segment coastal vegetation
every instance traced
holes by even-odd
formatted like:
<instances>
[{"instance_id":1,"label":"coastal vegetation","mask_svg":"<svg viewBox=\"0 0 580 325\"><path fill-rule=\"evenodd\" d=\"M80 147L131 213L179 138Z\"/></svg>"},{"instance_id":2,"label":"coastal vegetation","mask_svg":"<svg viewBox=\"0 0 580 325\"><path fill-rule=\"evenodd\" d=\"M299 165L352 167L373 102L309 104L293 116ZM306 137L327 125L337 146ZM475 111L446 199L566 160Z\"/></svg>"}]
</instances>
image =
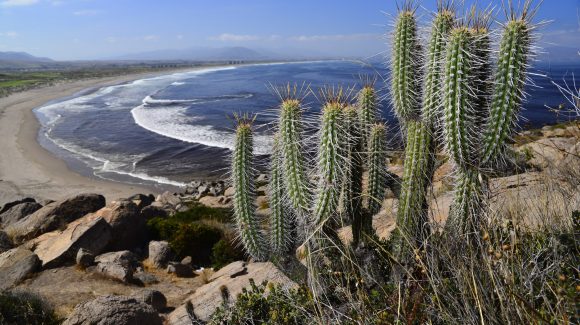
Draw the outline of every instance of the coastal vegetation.
<instances>
[{"instance_id":1,"label":"coastal vegetation","mask_svg":"<svg viewBox=\"0 0 580 325\"><path fill-rule=\"evenodd\" d=\"M575 303L578 290L578 212L568 210L562 215L553 215L549 208L539 212L540 220L515 220L517 212L491 208L495 194L491 183L498 174L518 174L517 155L512 146L521 105L526 97L525 89L539 24L534 21L538 7L531 1L505 4L505 20L496 31L491 29L496 11L474 7L465 10L455 1L439 1L426 45L417 18L418 2L405 0L395 20L392 40L390 97L405 143L404 169L397 208L396 227L387 241L379 240L372 227L372 220L383 202L389 182L385 125L377 121L377 99L373 82L364 82L358 95L351 97L352 89L328 87L320 91L322 109L318 121L305 121L302 94L290 85L276 90L281 99L271 162L270 196L273 215L267 222L255 213L255 163L253 153L253 119L248 116L238 116L231 172L234 189L234 210L239 236L248 254L255 260L273 260L283 271L288 263L279 255L287 251L286 260L298 260L306 266L305 279L313 308L297 307L316 323L362 323L379 324L402 323L572 323L576 321ZM454 197L446 223L436 222L429 213L434 172L441 154L450 162ZM541 178L546 188L542 195L550 196L548 188L558 187L566 198L574 199L579 171L573 170L557 181ZM245 309L264 305L236 303L230 319L221 323L235 323L236 313L255 315ZM346 225L352 229L352 240L346 244L338 234ZM303 130L314 123L318 132L312 141ZM252 323L264 318L263 314L244 322ZM501 35L494 50L494 35ZM527 160L534 158L524 151Z\"/></svg>"}]
</instances>

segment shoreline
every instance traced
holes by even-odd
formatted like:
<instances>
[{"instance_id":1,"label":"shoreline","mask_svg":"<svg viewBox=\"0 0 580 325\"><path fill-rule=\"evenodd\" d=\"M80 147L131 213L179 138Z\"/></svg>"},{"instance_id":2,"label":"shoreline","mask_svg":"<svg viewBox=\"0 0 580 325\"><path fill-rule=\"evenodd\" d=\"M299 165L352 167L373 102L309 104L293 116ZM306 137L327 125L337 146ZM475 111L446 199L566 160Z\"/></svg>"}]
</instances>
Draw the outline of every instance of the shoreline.
<instances>
[{"instance_id":1,"label":"shoreline","mask_svg":"<svg viewBox=\"0 0 580 325\"><path fill-rule=\"evenodd\" d=\"M6 97L0 98L0 205L24 197L33 197L39 200L57 200L81 193L96 193L104 195L108 201L125 198L138 193L151 194L159 194L162 190L142 185L135 185L85 176L69 168L65 160L44 148L38 141L38 136L41 126L33 110L52 101L72 96L80 92L103 87L125 83L144 78L203 69L208 67L189 68L154 72L147 72L118 76L65 82L46 87L42 87L12 94Z\"/></svg>"}]
</instances>

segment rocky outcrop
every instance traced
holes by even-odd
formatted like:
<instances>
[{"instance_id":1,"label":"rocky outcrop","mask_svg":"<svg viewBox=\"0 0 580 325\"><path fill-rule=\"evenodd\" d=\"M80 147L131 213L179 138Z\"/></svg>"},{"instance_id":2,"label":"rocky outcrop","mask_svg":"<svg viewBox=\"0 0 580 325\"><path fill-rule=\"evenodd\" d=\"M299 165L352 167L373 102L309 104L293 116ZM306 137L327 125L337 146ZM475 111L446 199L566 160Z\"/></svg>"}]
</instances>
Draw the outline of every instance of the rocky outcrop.
<instances>
[{"instance_id":1,"label":"rocky outcrop","mask_svg":"<svg viewBox=\"0 0 580 325\"><path fill-rule=\"evenodd\" d=\"M20 248L15 248L0 254L0 291L3 291L12 287L17 284L31 274L38 270L40 263L39 258L32 251Z\"/></svg>"},{"instance_id":2,"label":"rocky outcrop","mask_svg":"<svg viewBox=\"0 0 580 325\"><path fill-rule=\"evenodd\" d=\"M148 206L153 202L155 201L155 197L151 194L147 195L141 194L137 194L128 198L127 200L133 202L137 207L140 210L147 206Z\"/></svg>"},{"instance_id":3,"label":"rocky outcrop","mask_svg":"<svg viewBox=\"0 0 580 325\"><path fill-rule=\"evenodd\" d=\"M149 244L148 254L149 260L155 267L160 268L164 268L171 259L173 255L169 246L168 242L164 241L151 241Z\"/></svg>"},{"instance_id":4,"label":"rocky outcrop","mask_svg":"<svg viewBox=\"0 0 580 325\"><path fill-rule=\"evenodd\" d=\"M164 218L168 216L168 212L162 208L158 206L149 205L149 206L144 207L141 211L141 216L145 221L146 222L151 219L159 217Z\"/></svg>"},{"instance_id":5,"label":"rocky outcrop","mask_svg":"<svg viewBox=\"0 0 580 325\"><path fill-rule=\"evenodd\" d=\"M3 227L8 227L31 214L42 208L41 204L34 202L25 202L18 204L11 207L2 213L0 215L0 222Z\"/></svg>"},{"instance_id":6,"label":"rocky outcrop","mask_svg":"<svg viewBox=\"0 0 580 325\"><path fill-rule=\"evenodd\" d=\"M111 227L102 217L90 216L76 220L68 225L64 231L56 231L45 234L27 243L26 246L34 250L42 262L43 268L51 268L74 262L79 249L82 248L97 254L101 253L109 243L111 239Z\"/></svg>"},{"instance_id":7,"label":"rocky outcrop","mask_svg":"<svg viewBox=\"0 0 580 325\"><path fill-rule=\"evenodd\" d=\"M63 325L81 325L88 324L111 325L161 325L162 321L160 317L153 307L141 301L134 297L118 296L102 296L91 301L77 305Z\"/></svg>"},{"instance_id":8,"label":"rocky outcrop","mask_svg":"<svg viewBox=\"0 0 580 325\"><path fill-rule=\"evenodd\" d=\"M24 203L36 203L36 200L33 198L28 197L20 199L4 204L0 209L0 215L15 206Z\"/></svg>"},{"instance_id":9,"label":"rocky outcrop","mask_svg":"<svg viewBox=\"0 0 580 325\"><path fill-rule=\"evenodd\" d=\"M96 211L105 205L105 199L102 195L94 194L82 194L71 198L51 203L35 212L7 227L6 231L11 234L14 240L19 243L31 239L47 232L66 227L68 223L82 217L88 213Z\"/></svg>"},{"instance_id":10,"label":"rocky outcrop","mask_svg":"<svg viewBox=\"0 0 580 325\"><path fill-rule=\"evenodd\" d=\"M233 206L233 201L231 197L227 197L222 195L223 196L206 196L199 199L199 203L200 203L208 207L215 208L232 208Z\"/></svg>"},{"instance_id":11,"label":"rocky outcrop","mask_svg":"<svg viewBox=\"0 0 580 325\"><path fill-rule=\"evenodd\" d=\"M13 245L12 241L6 233L2 231L0 231L0 253L2 253L12 248L13 248L14 245Z\"/></svg>"},{"instance_id":12,"label":"rocky outcrop","mask_svg":"<svg viewBox=\"0 0 580 325\"><path fill-rule=\"evenodd\" d=\"M140 247L146 243L147 233L145 219L141 217L140 212L136 204L131 201L122 200L124 201L115 201L94 213L93 215L97 217L101 217L111 226L112 234L112 238L107 249L111 251L127 250L131 250L135 248Z\"/></svg>"},{"instance_id":13,"label":"rocky outcrop","mask_svg":"<svg viewBox=\"0 0 580 325\"><path fill-rule=\"evenodd\" d=\"M175 310L168 316L167 323L172 325L191 324L191 316L188 310L193 310L194 316L206 322L215 311L222 304L224 287L229 294L229 301L233 303L242 290L250 285L250 279L252 279L257 283L261 283L265 281L269 283L282 285L285 288L293 288L298 285L287 277L270 262L258 263L247 263L239 261L230 264L221 269L209 278L210 282L200 287L188 298L186 303Z\"/></svg>"},{"instance_id":14,"label":"rocky outcrop","mask_svg":"<svg viewBox=\"0 0 580 325\"><path fill-rule=\"evenodd\" d=\"M86 268L94 264L95 257L93 253L83 248L80 248L77 253L76 258L76 263L79 267L84 268Z\"/></svg>"}]
</instances>

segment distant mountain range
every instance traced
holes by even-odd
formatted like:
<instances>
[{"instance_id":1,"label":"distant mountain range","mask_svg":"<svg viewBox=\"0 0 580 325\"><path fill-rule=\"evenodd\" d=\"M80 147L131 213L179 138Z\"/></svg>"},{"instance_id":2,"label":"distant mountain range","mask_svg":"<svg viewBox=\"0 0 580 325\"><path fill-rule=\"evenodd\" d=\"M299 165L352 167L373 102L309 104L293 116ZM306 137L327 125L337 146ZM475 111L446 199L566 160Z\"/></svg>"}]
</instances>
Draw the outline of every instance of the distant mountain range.
<instances>
[{"instance_id":1,"label":"distant mountain range","mask_svg":"<svg viewBox=\"0 0 580 325\"><path fill-rule=\"evenodd\" d=\"M25 52L0 52L0 61L7 61L30 62L55 62L52 59L43 57L37 57Z\"/></svg>"},{"instance_id":2,"label":"distant mountain range","mask_svg":"<svg viewBox=\"0 0 580 325\"><path fill-rule=\"evenodd\" d=\"M328 58L329 56L322 53L311 52L305 53L303 51L283 49L276 51L261 49L252 49L245 47L223 47L219 48L199 47L193 47L185 49L176 49L160 50L130 54L107 58L105 60L173 60L212 61L235 60L257 61L262 60L282 60L295 59L318 58Z\"/></svg>"}]
</instances>

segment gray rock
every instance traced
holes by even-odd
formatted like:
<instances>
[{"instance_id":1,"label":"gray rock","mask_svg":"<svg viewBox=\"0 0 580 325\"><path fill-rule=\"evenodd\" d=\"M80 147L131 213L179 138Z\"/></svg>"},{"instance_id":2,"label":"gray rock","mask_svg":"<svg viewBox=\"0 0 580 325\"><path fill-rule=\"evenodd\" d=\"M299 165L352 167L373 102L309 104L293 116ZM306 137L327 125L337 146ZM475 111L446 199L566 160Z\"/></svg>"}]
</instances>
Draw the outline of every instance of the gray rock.
<instances>
[{"instance_id":1,"label":"gray rock","mask_svg":"<svg viewBox=\"0 0 580 325\"><path fill-rule=\"evenodd\" d=\"M191 265L183 264L179 262L169 262L167 268L167 273L172 274L173 274L178 277L191 277L195 274L193 274L193 269Z\"/></svg>"},{"instance_id":2,"label":"gray rock","mask_svg":"<svg viewBox=\"0 0 580 325\"><path fill-rule=\"evenodd\" d=\"M125 265L130 266L133 268L137 267L138 261L137 256L130 251L126 250L122 251L112 252L102 254L96 257L95 260L96 263L111 263Z\"/></svg>"},{"instance_id":3,"label":"gray rock","mask_svg":"<svg viewBox=\"0 0 580 325\"><path fill-rule=\"evenodd\" d=\"M20 248L15 248L0 254L0 291L3 291L12 287L17 284L31 274L38 270L40 263L38 256L32 252L32 251Z\"/></svg>"},{"instance_id":4,"label":"gray rock","mask_svg":"<svg viewBox=\"0 0 580 325\"><path fill-rule=\"evenodd\" d=\"M74 221L69 224L65 230L50 232L42 235L27 243L26 246L31 247L41 260L43 268L59 267L70 262L73 263L80 247L96 254L101 253L109 243L111 239L111 227L103 218L89 215Z\"/></svg>"},{"instance_id":5,"label":"gray rock","mask_svg":"<svg viewBox=\"0 0 580 325\"><path fill-rule=\"evenodd\" d=\"M6 233L2 231L0 231L0 253L2 253L11 249L12 247L13 249L13 245L12 241Z\"/></svg>"},{"instance_id":6,"label":"gray rock","mask_svg":"<svg viewBox=\"0 0 580 325\"><path fill-rule=\"evenodd\" d=\"M233 197L235 193L235 191L233 187L229 187L225 190L224 195L227 197Z\"/></svg>"},{"instance_id":7,"label":"gray rock","mask_svg":"<svg viewBox=\"0 0 580 325\"><path fill-rule=\"evenodd\" d=\"M160 268L164 268L171 259L172 257L172 253L170 248L168 242L164 241L151 241L149 244L149 259L155 267Z\"/></svg>"},{"instance_id":8,"label":"gray rock","mask_svg":"<svg viewBox=\"0 0 580 325\"><path fill-rule=\"evenodd\" d=\"M94 254L82 248L80 248L77 253L76 258L76 264L83 268L86 268L94 264L95 257Z\"/></svg>"},{"instance_id":9,"label":"gray rock","mask_svg":"<svg viewBox=\"0 0 580 325\"><path fill-rule=\"evenodd\" d=\"M25 202L20 204L13 206L0 214L0 222L3 227L7 227L22 219L31 214L42 208L41 204L34 202Z\"/></svg>"},{"instance_id":10,"label":"gray rock","mask_svg":"<svg viewBox=\"0 0 580 325\"><path fill-rule=\"evenodd\" d=\"M141 271L142 272L137 272L133 274L133 279L137 281L142 283L144 285L149 285L159 283L159 281L156 276L152 274L147 272Z\"/></svg>"},{"instance_id":11,"label":"gray rock","mask_svg":"<svg viewBox=\"0 0 580 325\"><path fill-rule=\"evenodd\" d=\"M186 256L186 257L182 259L181 264L186 265L192 265L192 257L190 256Z\"/></svg>"},{"instance_id":12,"label":"gray rock","mask_svg":"<svg viewBox=\"0 0 580 325\"><path fill-rule=\"evenodd\" d=\"M77 305L70 316L62 325L83 325L87 324L104 325L162 325L162 320L153 307L133 297L119 296L103 296L87 302Z\"/></svg>"},{"instance_id":13,"label":"gray rock","mask_svg":"<svg viewBox=\"0 0 580 325\"><path fill-rule=\"evenodd\" d=\"M107 249L109 251L132 250L145 244L147 239L147 235L146 220L142 218L139 210L136 204L131 201L124 200L112 202L105 207L94 213L95 216L101 217L107 221L111 227L112 231L112 239Z\"/></svg>"},{"instance_id":14,"label":"gray rock","mask_svg":"<svg viewBox=\"0 0 580 325\"><path fill-rule=\"evenodd\" d=\"M168 215L167 211L160 207L152 205L151 205L144 207L141 211L141 218L145 220L145 222L149 220L157 217L166 218Z\"/></svg>"},{"instance_id":15,"label":"gray rock","mask_svg":"<svg viewBox=\"0 0 580 325\"><path fill-rule=\"evenodd\" d=\"M167 307L167 300L165 296L160 292L156 290L146 289L141 291L133 296L138 300L152 306L155 310L159 312L163 312Z\"/></svg>"},{"instance_id":16,"label":"gray rock","mask_svg":"<svg viewBox=\"0 0 580 325\"><path fill-rule=\"evenodd\" d=\"M52 203L48 205L7 227L6 231L13 234L13 239L18 243L28 240L50 231L65 227L69 223L101 208L105 205L105 199L102 195L94 194L82 194L74 197Z\"/></svg>"},{"instance_id":17,"label":"gray rock","mask_svg":"<svg viewBox=\"0 0 580 325\"><path fill-rule=\"evenodd\" d=\"M206 185L202 185L197 188L197 190L198 194L203 195L207 194L209 191L210 190L208 186Z\"/></svg>"},{"instance_id":18,"label":"gray rock","mask_svg":"<svg viewBox=\"0 0 580 325\"><path fill-rule=\"evenodd\" d=\"M234 262L217 271L210 279L210 282L196 289L194 293L185 300L190 303L183 304L168 315L167 319L167 323L172 325L179 324L192 324L191 318L196 317L203 321L208 321L217 308L222 306L222 289L226 287L230 295L230 302L234 303L240 293L250 285L250 279L253 279L255 283L261 283L265 281L274 284L279 284L286 288L296 288L297 284L286 276L270 262L257 263ZM194 316L190 315L193 310Z\"/></svg>"},{"instance_id":19,"label":"gray rock","mask_svg":"<svg viewBox=\"0 0 580 325\"><path fill-rule=\"evenodd\" d=\"M156 201L161 203L164 206L175 207L182 202L181 201L177 195L176 197L173 193L166 191L158 196L156 200Z\"/></svg>"},{"instance_id":20,"label":"gray rock","mask_svg":"<svg viewBox=\"0 0 580 325\"><path fill-rule=\"evenodd\" d=\"M15 201L9 202L5 204L0 209L0 214L4 213L5 212L15 206L24 203L36 203L36 200L33 198L27 197Z\"/></svg>"},{"instance_id":21,"label":"gray rock","mask_svg":"<svg viewBox=\"0 0 580 325\"><path fill-rule=\"evenodd\" d=\"M106 262L98 263L95 269L96 272L104 276L109 278L118 280L125 283L129 283L133 281L133 268L127 265L120 264L116 263Z\"/></svg>"},{"instance_id":22,"label":"gray rock","mask_svg":"<svg viewBox=\"0 0 580 325\"><path fill-rule=\"evenodd\" d=\"M133 202L137 207L140 210L147 206L149 206L154 200L155 202L155 197L152 195L136 194L126 199L129 201Z\"/></svg>"}]
</instances>

